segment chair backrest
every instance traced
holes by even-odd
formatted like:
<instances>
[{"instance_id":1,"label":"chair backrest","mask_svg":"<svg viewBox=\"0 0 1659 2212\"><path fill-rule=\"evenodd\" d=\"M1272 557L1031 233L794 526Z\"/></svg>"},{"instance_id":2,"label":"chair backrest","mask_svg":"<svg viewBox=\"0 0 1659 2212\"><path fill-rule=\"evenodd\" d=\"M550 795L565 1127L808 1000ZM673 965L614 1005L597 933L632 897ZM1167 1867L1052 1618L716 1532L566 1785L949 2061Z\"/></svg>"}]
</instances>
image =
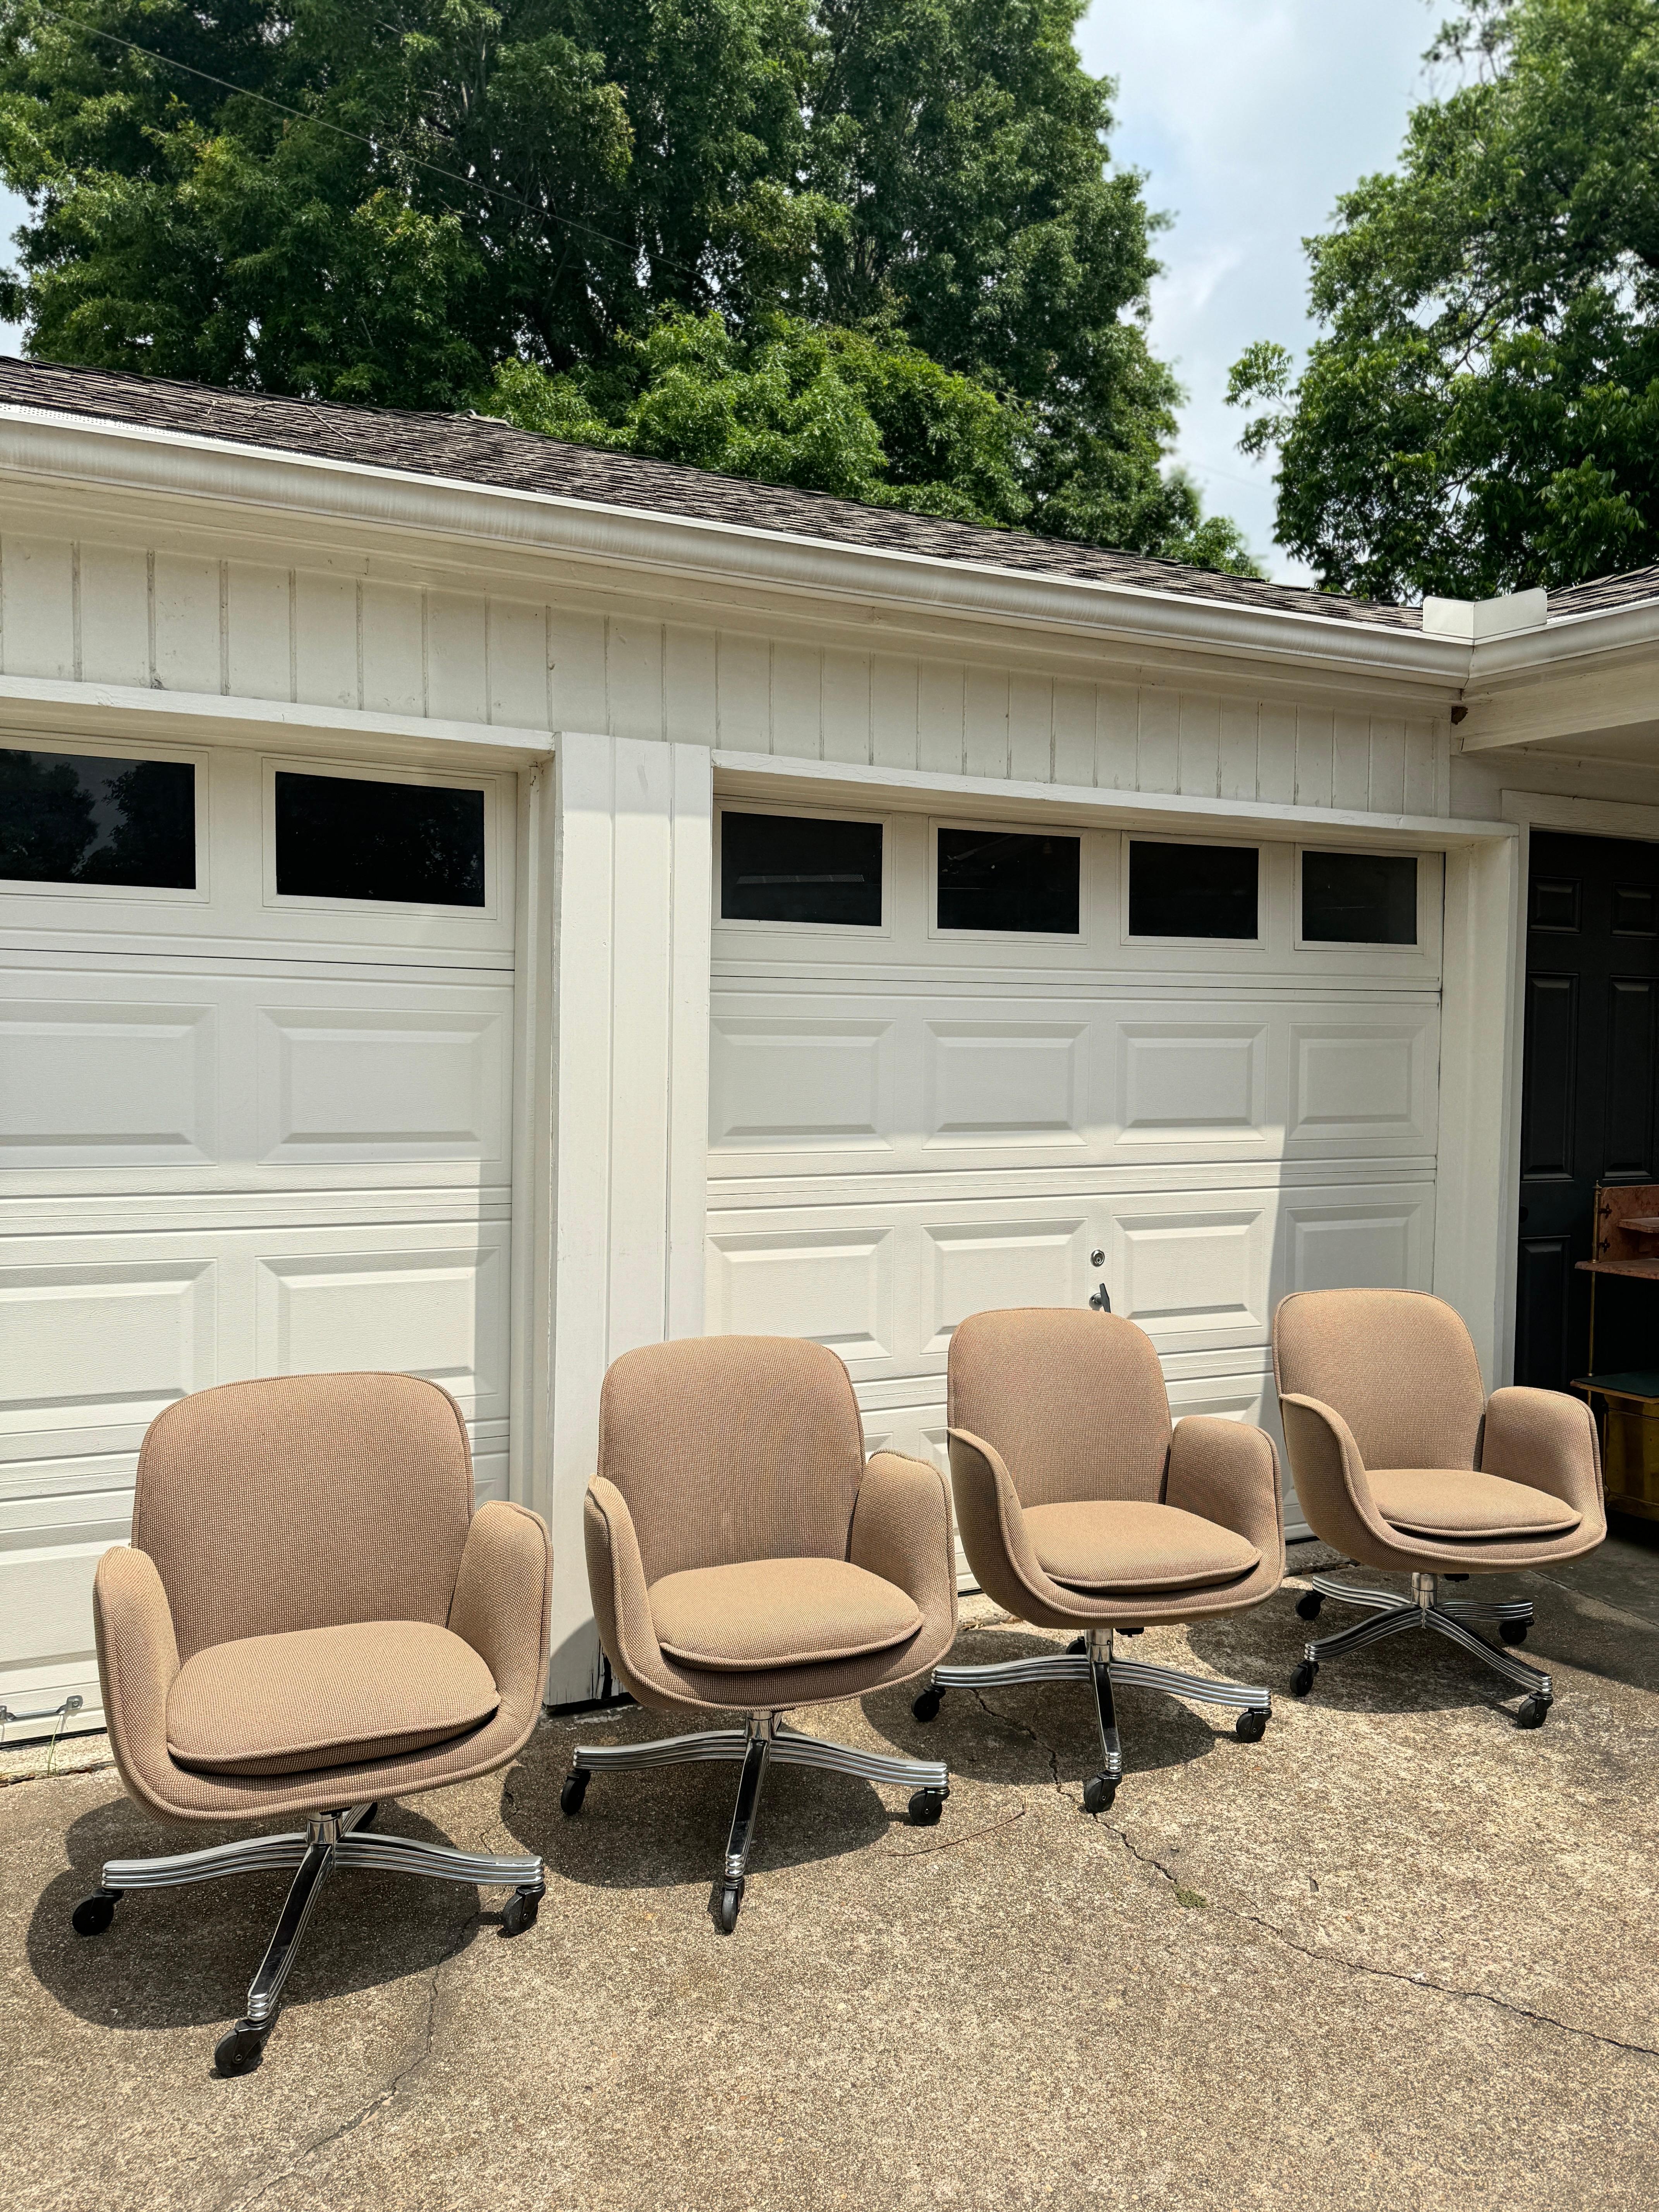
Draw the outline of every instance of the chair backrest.
<instances>
[{"instance_id":1,"label":"chair backrest","mask_svg":"<svg viewBox=\"0 0 1659 2212\"><path fill-rule=\"evenodd\" d=\"M1123 1317L1075 1309L1019 1309L980 1312L960 1322L951 1336L948 1364L948 1420L992 1443L1004 1461L1024 1506L1087 1500L1161 1500L1172 1430L1167 1396L1158 1355L1145 1332Z\"/></svg>"},{"instance_id":2,"label":"chair backrest","mask_svg":"<svg viewBox=\"0 0 1659 2212\"><path fill-rule=\"evenodd\" d=\"M263 1634L392 1619L446 1624L473 1505L468 1433L455 1402L436 1384L403 1374L371 1372L311 1375L235 1382L188 1395L153 1421L139 1455L132 1542L155 1561L171 1605L181 1660L210 1645Z\"/></svg>"},{"instance_id":3,"label":"chair backrest","mask_svg":"<svg viewBox=\"0 0 1659 2212\"><path fill-rule=\"evenodd\" d=\"M1280 1393L1315 1397L1340 1413L1353 1435L1363 1462L1369 1468L1472 1468L1486 1404L1478 1359L1468 1329L1455 1309L1427 1293L1387 1289L1335 1289L1290 1295L1277 1308L1273 1326L1275 1375Z\"/></svg>"},{"instance_id":4,"label":"chair backrest","mask_svg":"<svg viewBox=\"0 0 1659 2212\"><path fill-rule=\"evenodd\" d=\"M862 1426L849 1376L836 1354L815 1343L794 1338L729 1336L681 1340L641 1347L617 1359L606 1375L601 1396L598 1472L621 1491L634 1521L647 1584L677 1571L766 1559L847 1557L853 1511L864 1468Z\"/></svg>"}]
</instances>

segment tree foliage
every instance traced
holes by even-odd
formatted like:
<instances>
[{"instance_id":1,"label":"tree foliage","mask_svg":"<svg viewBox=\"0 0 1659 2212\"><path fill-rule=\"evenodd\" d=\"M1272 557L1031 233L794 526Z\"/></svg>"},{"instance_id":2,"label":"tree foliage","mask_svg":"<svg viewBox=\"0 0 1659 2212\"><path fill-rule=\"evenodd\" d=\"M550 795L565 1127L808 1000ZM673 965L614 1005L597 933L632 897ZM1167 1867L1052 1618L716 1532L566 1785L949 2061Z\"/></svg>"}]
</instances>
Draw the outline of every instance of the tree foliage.
<instances>
[{"instance_id":1,"label":"tree foliage","mask_svg":"<svg viewBox=\"0 0 1659 2212\"><path fill-rule=\"evenodd\" d=\"M479 404L654 450L725 455L716 465L1092 539L1243 567L1243 543L1164 463L1179 392L1145 335L1152 228L1138 175L1108 162L1110 83L1084 72L1071 40L1079 0L386 0L372 10L347 0L10 0L0 26L0 171L30 203L17 275L0 293L39 356L358 403L443 409Z\"/></svg>"},{"instance_id":2,"label":"tree foliage","mask_svg":"<svg viewBox=\"0 0 1659 2212\"><path fill-rule=\"evenodd\" d=\"M1313 565L1328 587L1395 599L1426 592L1478 597L1534 585L1555 586L1659 560L1659 0L1477 0L1471 12L1444 27L1429 59L1460 66L1467 81L1414 110L1398 173L1367 178L1339 203L1337 228L1310 241L1312 307L1323 327L1298 380L1283 347L1256 345L1234 368L1230 397L1258 408L1242 442L1249 453L1279 445L1279 540Z\"/></svg>"}]
</instances>

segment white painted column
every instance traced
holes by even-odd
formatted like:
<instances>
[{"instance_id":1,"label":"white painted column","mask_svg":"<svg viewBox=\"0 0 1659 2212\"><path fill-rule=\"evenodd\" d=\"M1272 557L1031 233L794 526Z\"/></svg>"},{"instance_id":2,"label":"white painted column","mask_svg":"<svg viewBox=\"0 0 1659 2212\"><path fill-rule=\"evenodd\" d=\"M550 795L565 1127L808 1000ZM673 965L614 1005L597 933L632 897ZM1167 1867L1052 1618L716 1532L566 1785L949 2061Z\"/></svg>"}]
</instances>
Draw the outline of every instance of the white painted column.
<instances>
[{"instance_id":1,"label":"white painted column","mask_svg":"<svg viewBox=\"0 0 1659 2212\"><path fill-rule=\"evenodd\" d=\"M1439 1160L1437 1187L1433 1291L1457 1308L1469 1327L1488 1390L1510 1382L1513 1364L1516 1210L1518 1203L1519 1012L1516 976L1521 954L1521 908L1523 880L1516 837L1474 842L1446 853Z\"/></svg>"},{"instance_id":2,"label":"white painted column","mask_svg":"<svg viewBox=\"0 0 1659 2212\"><path fill-rule=\"evenodd\" d=\"M702 1333L708 1105L712 841L712 757L702 747L565 732L557 738L554 802L555 1194L550 1316L550 1449L546 1502L555 1552L550 1703L576 1703L597 1693L599 1661L582 1546L582 1498L595 1465L599 1390L607 1365L629 1348Z\"/></svg>"}]
</instances>

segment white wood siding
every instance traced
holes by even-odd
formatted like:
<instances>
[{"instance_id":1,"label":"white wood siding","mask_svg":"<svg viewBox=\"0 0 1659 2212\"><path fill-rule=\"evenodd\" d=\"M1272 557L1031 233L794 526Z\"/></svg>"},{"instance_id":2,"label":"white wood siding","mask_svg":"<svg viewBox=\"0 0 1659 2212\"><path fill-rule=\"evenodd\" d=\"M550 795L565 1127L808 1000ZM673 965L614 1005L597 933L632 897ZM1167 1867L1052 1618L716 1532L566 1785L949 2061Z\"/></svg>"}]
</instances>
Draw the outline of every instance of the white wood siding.
<instances>
[{"instance_id":1,"label":"white wood siding","mask_svg":"<svg viewBox=\"0 0 1659 2212\"><path fill-rule=\"evenodd\" d=\"M997 665L977 646L966 656L919 658L649 617L649 614L427 587L331 570L281 568L63 539L0 536L0 672L415 715L513 728L551 729L1005 780L1429 815L1449 811L1449 725L1443 720L1265 700L1165 682L1092 681Z\"/></svg>"}]
</instances>

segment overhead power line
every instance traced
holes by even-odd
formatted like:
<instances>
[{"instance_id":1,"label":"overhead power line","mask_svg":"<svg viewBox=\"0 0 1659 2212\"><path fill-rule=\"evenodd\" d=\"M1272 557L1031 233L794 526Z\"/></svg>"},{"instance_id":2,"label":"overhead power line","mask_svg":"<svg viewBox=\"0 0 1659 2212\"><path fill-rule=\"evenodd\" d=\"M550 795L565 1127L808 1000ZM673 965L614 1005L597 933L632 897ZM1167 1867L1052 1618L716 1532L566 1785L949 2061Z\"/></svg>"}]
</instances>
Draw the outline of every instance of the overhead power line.
<instances>
[{"instance_id":1,"label":"overhead power line","mask_svg":"<svg viewBox=\"0 0 1659 2212\"><path fill-rule=\"evenodd\" d=\"M225 79L45 4L38 11L52 21L184 74L380 154L386 151L387 143ZM397 157L411 166L489 198L520 208L537 219L555 222L569 230L636 256L641 247L536 204L507 189L441 167L399 148ZM674 257L659 253L653 258L689 276L699 272Z\"/></svg>"}]
</instances>

